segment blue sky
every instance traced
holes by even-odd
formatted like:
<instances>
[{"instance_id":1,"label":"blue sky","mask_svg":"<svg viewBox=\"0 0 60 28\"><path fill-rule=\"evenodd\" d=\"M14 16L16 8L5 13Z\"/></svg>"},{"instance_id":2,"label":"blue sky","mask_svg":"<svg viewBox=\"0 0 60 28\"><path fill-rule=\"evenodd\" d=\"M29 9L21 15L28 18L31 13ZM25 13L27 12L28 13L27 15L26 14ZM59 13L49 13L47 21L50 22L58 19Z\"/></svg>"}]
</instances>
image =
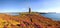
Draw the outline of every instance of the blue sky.
<instances>
[{"instance_id":1,"label":"blue sky","mask_svg":"<svg viewBox=\"0 0 60 28\"><path fill-rule=\"evenodd\" d=\"M32 7L32 11L41 12L55 12L60 13L60 0L0 0L0 12L24 12L28 11L29 6L31 9Z\"/></svg>"}]
</instances>

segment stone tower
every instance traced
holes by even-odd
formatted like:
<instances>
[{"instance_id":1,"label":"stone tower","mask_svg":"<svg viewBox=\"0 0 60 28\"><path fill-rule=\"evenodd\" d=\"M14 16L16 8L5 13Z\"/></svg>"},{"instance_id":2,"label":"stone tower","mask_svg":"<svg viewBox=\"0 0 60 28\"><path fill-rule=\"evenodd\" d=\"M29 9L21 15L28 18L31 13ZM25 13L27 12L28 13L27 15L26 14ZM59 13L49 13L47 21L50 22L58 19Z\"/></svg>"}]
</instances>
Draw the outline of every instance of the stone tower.
<instances>
[{"instance_id":1,"label":"stone tower","mask_svg":"<svg viewBox=\"0 0 60 28\"><path fill-rule=\"evenodd\" d=\"M29 8L29 13L31 13L31 8Z\"/></svg>"}]
</instances>

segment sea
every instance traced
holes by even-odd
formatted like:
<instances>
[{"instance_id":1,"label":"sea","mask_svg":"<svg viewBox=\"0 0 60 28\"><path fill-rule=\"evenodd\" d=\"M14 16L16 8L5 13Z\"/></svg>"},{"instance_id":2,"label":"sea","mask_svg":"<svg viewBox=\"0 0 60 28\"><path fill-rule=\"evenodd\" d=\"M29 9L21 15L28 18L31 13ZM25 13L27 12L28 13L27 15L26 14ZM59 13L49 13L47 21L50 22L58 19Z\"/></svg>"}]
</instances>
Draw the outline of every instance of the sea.
<instances>
[{"instance_id":1,"label":"sea","mask_svg":"<svg viewBox=\"0 0 60 28\"><path fill-rule=\"evenodd\" d=\"M53 20L60 21L60 13L49 13L45 14L40 14L45 17L50 18Z\"/></svg>"}]
</instances>

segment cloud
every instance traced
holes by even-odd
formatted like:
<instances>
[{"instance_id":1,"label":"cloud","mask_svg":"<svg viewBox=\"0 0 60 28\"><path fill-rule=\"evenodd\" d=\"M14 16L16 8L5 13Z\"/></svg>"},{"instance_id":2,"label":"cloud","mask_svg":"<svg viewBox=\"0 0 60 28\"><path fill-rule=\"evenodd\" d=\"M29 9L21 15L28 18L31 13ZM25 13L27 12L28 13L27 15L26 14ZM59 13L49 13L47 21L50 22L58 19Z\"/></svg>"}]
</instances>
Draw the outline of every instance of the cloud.
<instances>
[{"instance_id":1,"label":"cloud","mask_svg":"<svg viewBox=\"0 0 60 28\"><path fill-rule=\"evenodd\" d=\"M41 9L37 11L39 12L53 12L60 13L60 8L50 8L48 9Z\"/></svg>"}]
</instances>

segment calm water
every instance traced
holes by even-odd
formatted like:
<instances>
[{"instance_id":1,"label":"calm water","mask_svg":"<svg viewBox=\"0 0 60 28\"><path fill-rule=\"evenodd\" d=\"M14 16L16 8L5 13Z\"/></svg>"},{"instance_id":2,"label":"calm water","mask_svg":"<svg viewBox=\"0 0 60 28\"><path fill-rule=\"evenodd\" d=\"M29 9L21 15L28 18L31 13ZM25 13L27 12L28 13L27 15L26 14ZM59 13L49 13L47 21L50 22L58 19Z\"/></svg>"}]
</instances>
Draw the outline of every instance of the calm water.
<instances>
[{"instance_id":1,"label":"calm water","mask_svg":"<svg viewBox=\"0 0 60 28\"><path fill-rule=\"evenodd\" d=\"M60 22L60 13L55 13L49 14L50 13L46 14L40 14L45 17L52 18L54 20L59 20Z\"/></svg>"}]
</instances>

